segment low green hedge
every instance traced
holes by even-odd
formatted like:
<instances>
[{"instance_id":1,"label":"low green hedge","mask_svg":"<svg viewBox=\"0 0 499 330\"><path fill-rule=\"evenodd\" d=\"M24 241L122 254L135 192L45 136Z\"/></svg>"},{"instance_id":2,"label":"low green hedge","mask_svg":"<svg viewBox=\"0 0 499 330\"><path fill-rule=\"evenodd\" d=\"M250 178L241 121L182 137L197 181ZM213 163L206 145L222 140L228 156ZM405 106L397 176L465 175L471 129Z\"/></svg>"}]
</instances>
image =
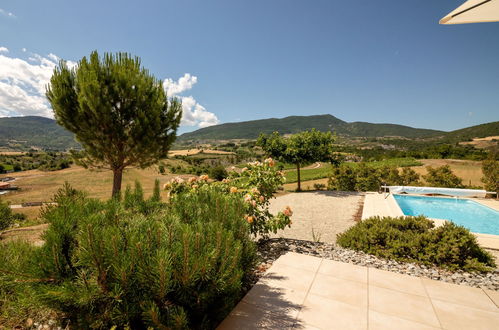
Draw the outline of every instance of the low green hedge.
<instances>
[{"instance_id":1,"label":"low green hedge","mask_svg":"<svg viewBox=\"0 0 499 330\"><path fill-rule=\"evenodd\" d=\"M465 228L449 222L435 229L432 221L424 217L400 217L396 218L388 217L372 217L357 224L345 232L338 235L337 242L342 247L364 252L384 258L402 261L415 262L428 265L434 265L452 270L462 269L468 271L490 271L495 265L493 257L479 246L474 235Z\"/></svg>"}]
</instances>

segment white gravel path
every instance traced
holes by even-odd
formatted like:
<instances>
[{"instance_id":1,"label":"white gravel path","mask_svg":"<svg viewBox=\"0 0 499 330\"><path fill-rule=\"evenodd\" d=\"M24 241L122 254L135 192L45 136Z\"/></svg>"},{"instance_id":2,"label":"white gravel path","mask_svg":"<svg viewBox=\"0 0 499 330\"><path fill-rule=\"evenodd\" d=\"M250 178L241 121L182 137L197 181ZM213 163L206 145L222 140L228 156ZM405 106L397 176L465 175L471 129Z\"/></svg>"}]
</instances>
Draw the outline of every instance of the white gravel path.
<instances>
[{"instance_id":1,"label":"white gravel path","mask_svg":"<svg viewBox=\"0 0 499 330\"><path fill-rule=\"evenodd\" d=\"M293 212L291 228L287 228L270 237L280 237L314 241L319 241L329 243L335 243L337 234L342 232L355 224L354 218L364 198L363 194L348 192L316 191L310 192L292 193L280 196L272 200L270 210L273 214L283 210L286 206L290 206Z\"/></svg>"}]
</instances>

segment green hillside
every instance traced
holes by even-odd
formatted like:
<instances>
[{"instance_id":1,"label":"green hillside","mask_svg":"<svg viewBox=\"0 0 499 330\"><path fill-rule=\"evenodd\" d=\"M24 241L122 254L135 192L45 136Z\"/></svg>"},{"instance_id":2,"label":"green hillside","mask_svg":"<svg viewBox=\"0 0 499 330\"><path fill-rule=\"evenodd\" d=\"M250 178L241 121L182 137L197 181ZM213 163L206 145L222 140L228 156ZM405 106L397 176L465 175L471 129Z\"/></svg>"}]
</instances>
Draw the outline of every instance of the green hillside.
<instances>
[{"instance_id":1,"label":"green hillside","mask_svg":"<svg viewBox=\"0 0 499 330\"><path fill-rule=\"evenodd\" d=\"M443 138L446 142L453 143L470 140L474 138L481 138L491 136L499 136L499 121L495 121L497 122L492 122L478 125L465 128L449 132Z\"/></svg>"},{"instance_id":2,"label":"green hillside","mask_svg":"<svg viewBox=\"0 0 499 330\"><path fill-rule=\"evenodd\" d=\"M15 150L28 150L33 147L36 148L58 150L64 150L72 148L78 148L79 144L75 140L72 134L60 126L53 120L48 118L35 116L27 116L25 117L18 117L0 118L0 147Z\"/></svg>"},{"instance_id":3,"label":"green hillside","mask_svg":"<svg viewBox=\"0 0 499 330\"><path fill-rule=\"evenodd\" d=\"M279 119L274 118L234 123L229 123L203 128L180 136L178 140L214 140L237 139L254 139L258 137L260 133L270 133L277 131L282 134L291 134L314 128L321 131L332 131L339 135L367 137L399 136L409 138L417 138L435 136L445 133L441 131L415 128L401 125L389 124L375 124L363 122L358 122L348 123L337 118L331 115L316 115L312 116L292 116Z\"/></svg>"},{"instance_id":4,"label":"green hillside","mask_svg":"<svg viewBox=\"0 0 499 330\"><path fill-rule=\"evenodd\" d=\"M260 133L271 133L278 130L281 134L291 134L315 128L321 131L331 131L341 136L352 137L380 137L393 136L414 139L429 138L428 142L456 143L474 138L499 135L499 122L493 122L474 126L449 132L416 128L393 124L379 124L363 122L355 122L349 123L341 120L331 115L315 115L313 116L292 116L280 119L273 118L235 123L228 123L200 129L193 132L185 133L178 138L179 142L193 140L199 141L206 140L256 139ZM23 117L0 118L0 148L15 150L28 150L32 147L44 149L59 150L65 150L79 147L72 134L58 125L54 120L42 117L29 116Z\"/></svg>"}]
</instances>

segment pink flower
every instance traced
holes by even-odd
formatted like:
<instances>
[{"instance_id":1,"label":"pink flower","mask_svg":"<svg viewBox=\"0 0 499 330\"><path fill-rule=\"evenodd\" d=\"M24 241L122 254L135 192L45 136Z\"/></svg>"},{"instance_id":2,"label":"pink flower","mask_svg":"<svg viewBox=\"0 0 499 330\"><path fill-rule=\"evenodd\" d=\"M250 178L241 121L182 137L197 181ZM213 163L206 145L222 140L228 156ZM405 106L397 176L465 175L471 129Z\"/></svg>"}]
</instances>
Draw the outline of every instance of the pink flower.
<instances>
[{"instance_id":1,"label":"pink flower","mask_svg":"<svg viewBox=\"0 0 499 330\"><path fill-rule=\"evenodd\" d=\"M290 207L288 206L284 209L283 214L288 217L289 217L293 215L293 213Z\"/></svg>"},{"instance_id":2,"label":"pink flower","mask_svg":"<svg viewBox=\"0 0 499 330\"><path fill-rule=\"evenodd\" d=\"M192 183L197 181L197 178L196 177L192 177L187 180L189 181L187 182Z\"/></svg>"},{"instance_id":3,"label":"pink flower","mask_svg":"<svg viewBox=\"0 0 499 330\"><path fill-rule=\"evenodd\" d=\"M252 199L251 204L253 207L256 207L256 202L257 201L253 200Z\"/></svg>"},{"instance_id":4,"label":"pink flower","mask_svg":"<svg viewBox=\"0 0 499 330\"><path fill-rule=\"evenodd\" d=\"M265 201L265 197L264 196L260 196L259 199L259 201L263 203Z\"/></svg>"},{"instance_id":5,"label":"pink flower","mask_svg":"<svg viewBox=\"0 0 499 330\"><path fill-rule=\"evenodd\" d=\"M246 202L250 202L252 198L253 197L249 194L246 194L244 197L244 201Z\"/></svg>"}]
</instances>

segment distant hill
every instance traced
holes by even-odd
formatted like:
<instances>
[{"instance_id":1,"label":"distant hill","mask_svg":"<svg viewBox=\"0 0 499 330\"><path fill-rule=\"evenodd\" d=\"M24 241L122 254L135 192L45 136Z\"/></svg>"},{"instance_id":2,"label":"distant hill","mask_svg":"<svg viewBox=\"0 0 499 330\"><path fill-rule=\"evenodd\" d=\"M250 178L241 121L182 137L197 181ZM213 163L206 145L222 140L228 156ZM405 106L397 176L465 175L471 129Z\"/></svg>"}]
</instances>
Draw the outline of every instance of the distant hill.
<instances>
[{"instance_id":1,"label":"distant hill","mask_svg":"<svg viewBox=\"0 0 499 330\"><path fill-rule=\"evenodd\" d=\"M312 116L292 116L280 119L274 118L234 123L228 123L200 129L193 132L186 133L178 137L178 142L193 140L199 141L204 140L253 139L258 137L260 133L271 133L278 130L281 134L291 134L315 128L321 131L331 131L341 136L352 137L380 137L391 136L409 138L428 138L429 140L450 143L455 143L472 139L490 136L499 136L499 122L494 122L483 124L448 132L417 128L393 124L379 124L363 122L346 122L331 115L316 115ZM28 116L26 117L10 117L0 118L0 148L6 148L14 150L28 150L32 147L43 149L60 150L67 150L71 148L80 148L79 144L74 140L74 135L60 126L54 120L44 117Z\"/></svg>"},{"instance_id":2,"label":"distant hill","mask_svg":"<svg viewBox=\"0 0 499 330\"><path fill-rule=\"evenodd\" d=\"M499 135L499 121L495 121L497 122L492 122L478 125L465 128L449 132L442 138L446 142L453 143L470 140L474 138L482 138L490 136L495 136Z\"/></svg>"},{"instance_id":3,"label":"distant hill","mask_svg":"<svg viewBox=\"0 0 499 330\"><path fill-rule=\"evenodd\" d=\"M314 128L321 131L329 131L337 133L339 135L363 137L372 137L395 136L410 138L416 138L431 137L446 134L442 131L416 128L401 125L391 124L376 124L364 122L355 122L349 123L328 114L326 115L302 116L292 116L279 119L274 118L234 123L229 123L207 127L181 135L178 140L215 140L238 139L254 139L258 137L260 133L270 133L277 131L282 134L291 134Z\"/></svg>"},{"instance_id":4,"label":"distant hill","mask_svg":"<svg viewBox=\"0 0 499 330\"><path fill-rule=\"evenodd\" d=\"M74 140L74 135L60 126L53 120L48 118L36 116L27 116L25 117L10 117L0 118L0 147L16 150L28 150L33 147L36 148L58 150L64 150L72 148L79 148L79 144Z\"/></svg>"}]
</instances>

